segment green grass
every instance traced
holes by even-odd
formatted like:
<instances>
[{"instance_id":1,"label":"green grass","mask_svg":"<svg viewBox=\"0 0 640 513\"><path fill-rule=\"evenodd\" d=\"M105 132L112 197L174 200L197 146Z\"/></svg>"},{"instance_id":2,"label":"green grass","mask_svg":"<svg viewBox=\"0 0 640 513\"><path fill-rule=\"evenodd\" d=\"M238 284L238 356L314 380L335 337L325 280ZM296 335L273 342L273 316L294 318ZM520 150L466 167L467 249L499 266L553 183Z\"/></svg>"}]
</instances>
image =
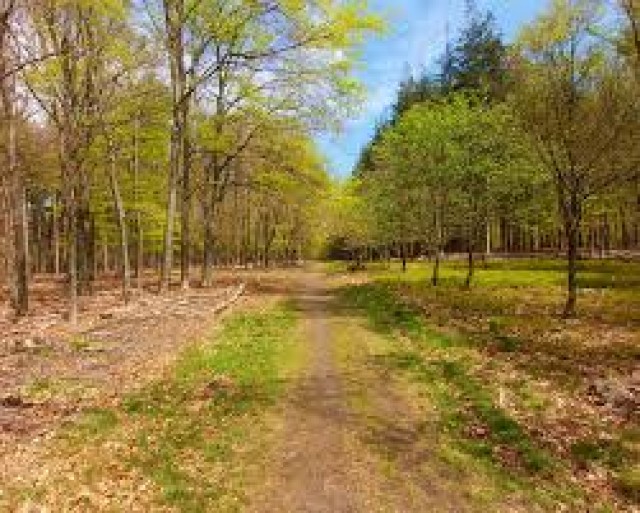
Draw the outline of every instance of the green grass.
<instances>
[{"instance_id":1,"label":"green grass","mask_svg":"<svg viewBox=\"0 0 640 513\"><path fill-rule=\"evenodd\" d=\"M293 305L283 304L262 311L237 314L227 318L215 333L186 350L165 376L124 397L117 406L97 408L84 412L66 426L52 443L50 456L59 458L69 470L54 476L56 483L11 489L11 497L35 497L40 492L42 500L66 508L69 503L54 495L57 490L71 489L71 502L75 493L95 489L99 497L108 501L103 495L105 483L118 489L136 489L139 483L145 483L144 493L136 500L152 510L166 507L190 513L240 511L248 498L246 494L254 480L260 479L268 452L265 448L277 430L275 407L287 384L299 368L301 355L298 340L298 316ZM43 381L33 384L33 394L50 394L51 383ZM110 506L115 511L125 506L117 503Z\"/></svg>"},{"instance_id":2,"label":"green grass","mask_svg":"<svg viewBox=\"0 0 640 513\"><path fill-rule=\"evenodd\" d=\"M640 457L637 429L624 428L593 411L588 405L577 410L557 411L558 401L567 396L572 401L587 401L585 391L594 377L629 376L640 355L637 334L640 323L640 264L611 261L580 261L579 318L567 322L559 315L564 299L564 263L560 260L516 260L480 262L472 289L462 288L466 271L464 262L446 261L442 268L443 279L439 287L431 287L429 262L413 262L404 274L397 262L389 266L374 264L367 269L369 284L342 289L343 301L365 313L373 328L395 339L402 337L411 340L410 349L403 344L381 364L412 377L442 413L443 427L459 443L456 449L469 458L488 461L493 465L512 467L525 481L550 483L552 476L604 468L611 474L598 484L607 486L624 501L638 502L637 462ZM537 428L530 431L496 405L501 381L510 396L509 408ZM538 435L540 426L553 439L569 447L567 452L551 453ZM578 440L572 443L561 426L573 418L581 428ZM559 487L573 494L574 485Z\"/></svg>"},{"instance_id":3,"label":"green grass","mask_svg":"<svg viewBox=\"0 0 640 513\"><path fill-rule=\"evenodd\" d=\"M136 456L131 463L153 479L162 489L165 502L181 510L190 512L236 510L245 499L242 495L243 465L237 465L238 453L249 449L248 441L256 427L262 423L265 411L274 405L285 384L283 370L292 361L292 330L296 323L292 308L283 308L262 314L245 314L235 316L227 322L215 342L190 349L178 364L172 379L156 384L125 400L124 409L129 415L145 417L144 428L138 431ZM194 472L193 464L199 466L208 472Z\"/></svg>"},{"instance_id":4,"label":"green grass","mask_svg":"<svg viewBox=\"0 0 640 513\"><path fill-rule=\"evenodd\" d=\"M475 344L464 337L440 333L426 323L421 312L399 301L386 283L344 287L340 293L343 304L365 315L374 329L396 341L395 348L375 360L386 369L403 375L416 384L438 411L440 432L451 447L441 447L443 452L450 451L465 455L464 464L479 464L485 471L493 473L500 487L506 490L520 489L537 496L540 501L570 501L579 500L580 495L574 487L565 480L566 466L535 439L531 437L523 426L495 403L497 391L477 377L473 371L474 358L472 350Z\"/></svg>"},{"instance_id":5,"label":"green grass","mask_svg":"<svg viewBox=\"0 0 640 513\"><path fill-rule=\"evenodd\" d=\"M477 261L474 285L481 286L564 286L566 282L566 262L561 259L513 259ZM584 288L630 290L637 290L640 286L640 263L631 263L612 260L585 260L578 263L580 286ZM440 274L443 285L462 285L466 277L466 262L458 260L449 260L442 263ZM409 262L407 273L402 273L401 279L405 281L414 281L427 282L431 279L432 262ZM374 274L379 278L397 280L401 270L401 264L395 261L390 264L377 262L367 264L367 271ZM324 265L324 269L331 274L345 272L347 267L346 262L329 262Z\"/></svg>"},{"instance_id":6,"label":"green grass","mask_svg":"<svg viewBox=\"0 0 640 513\"><path fill-rule=\"evenodd\" d=\"M557 260L488 261L485 269L480 266L472 290L462 289L465 271L463 262L446 262L442 267L443 281L437 288L428 283L430 263L412 263L407 273L401 273L396 263L387 271L379 265L372 265L369 275L378 282L383 283L397 295L424 311L434 326L453 326L478 344L491 346L495 351L529 356L519 361L531 372L559 383L577 387L581 376L580 366L588 365L605 374L609 368L629 369L640 355L640 348L631 337L621 337L621 343L601 344L598 340L603 340L612 327L627 331L640 328L640 265L608 261L584 261L582 277L592 277L592 285L597 282L599 288L582 289L578 302L578 320L567 323L560 316L565 297L563 263Z\"/></svg>"}]
</instances>

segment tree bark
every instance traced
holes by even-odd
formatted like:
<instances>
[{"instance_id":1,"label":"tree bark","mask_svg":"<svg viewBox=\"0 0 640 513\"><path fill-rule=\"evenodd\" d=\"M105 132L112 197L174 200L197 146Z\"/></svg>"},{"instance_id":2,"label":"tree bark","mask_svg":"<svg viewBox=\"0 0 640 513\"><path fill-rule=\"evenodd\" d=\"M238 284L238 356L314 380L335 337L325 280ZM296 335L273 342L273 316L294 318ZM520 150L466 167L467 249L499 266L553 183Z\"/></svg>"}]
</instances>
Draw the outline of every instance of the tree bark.
<instances>
[{"instance_id":1,"label":"tree bark","mask_svg":"<svg viewBox=\"0 0 640 513\"><path fill-rule=\"evenodd\" d=\"M440 256L440 251L439 247L436 251L435 261L434 262L431 280L432 286L438 286L439 282L439 274L441 255Z\"/></svg>"},{"instance_id":2,"label":"tree bark","mask_svg":"<svg viewBox=\"0 0 640 513\"><path fill-rule=\"evenodd\" d=\"M28 313L28 260L27 253L28 249L27 236L28 227L27 222L27 213L26 194L23 175L18 167L17 156L16 124L14 106L9 106L8 127L9 132L8 143L8 161L10 186L11 216L12 220L11 227L10 247L11 261L11 304L15 315L20 318Z\"/></svg>"},{"instance_id":3,"label":"tree bark","mask_svg":"<svg viewBox=\"0 0 640 513\"><path fill-rule=\"evenodd\" d=\"M215 244L213 232L214 212L214 207L209 200L210 200L210 196L206 190L205 193L205 200L203 206L204 235L203 240L203 257L202 282L204 287L211 287L213 282L213 271L214 249L214 244Z\"/></svg>"},{"instance_id":4,"label":"tree bark","mask_svg":"<svg viewBox=\"0 0 640 513\"><path fill-rule=\"evenodd\" d=\"M560 188L559 195L564 222L564 226L567 250L566 254L567 262L567 297L563 313L563 317L568 318L572 318L576 316L577 297L578 293L577 274L577 267L579 244L579 238L582 215L582 206L579 194L577 190L564 190Z\"/></svg>"},{"instance_id":5,"label":"tree bark","mask_svg":"<svg viewBox=\"0 0 640 513\"><path fill-rule=\"evenodd\" d=\"M134 127L134 160L133 164L134 178L134 199L136 207L136 225L137 233L136 242L137 240L136 248L137 252L136 261L136 283L138 291L142 292L144 285L144 236L142 222L142 217L139 188L140 188L139 178L140 170L140 143L139 139L140 125L139 113L136 117Z\"/></svg>"},{"instance_id":6,"label":"tree bark","mask_svg":"<svg viewBox=\"0 0 640 513\"><path fill-rule=\"evenodd\" d=\"M468 269L467 276L465 282L465 288L470 288L473 278L475 269L474 268L475 264L474 259L473 245L469 242L467 252Z\"/></svg>"},{"instance_id":7,"label":"tree bark","mask_svg":"<svg viewBox=\"0 0 640 513\"><path fill-rule=\"evenodd\" d=\"M169 290L173 265L173 240L177 203L177 196L179 181L183 176L185 134L184 117L186 110L184 103L188 101L186 97L186 74L184 58L184 0L164 0L163 3L171 86L172 108L172 129L170 147L170 160L169 165L165 231L164 238L164 255L160 286L160 291L165 292Z\"/></svg>"},{"instance_id":8,"label":"tree bark","mask_svg":"<svg viewBox=\"0 0 640 513\"><path fill-rule=\"evenodd\" d=\"M563 314L564 318L571 318L576 316L577 296L577 271L578 249L578 230L574 222L570 220L565 222L565 230L567 241L567 298Z\"/></svg>"},{"instance_id":9,"label":"tree bark","mask_svg":"<svg viewBox=\"0 0 640 513\"><path fill-rule=\"evenodd\" d=\"M10 47L12 17L16 6L12 0L3 5L0 14L0 62L2 106L8 134L6 145L7 156L8 196L10 222L7 237L7 255L9 278L10 301L14 314L18 317L26 315L28 311L28 287L27 206L25 186L23 173L18 164L17 132L16 81L15 73L11 73L12 57Z\"/></svg>"},{"instance_id":10,"label":"tree bark","mask_svg":"<svg viewBox=\"0 0 640 513\"><path fill-rule=\"evenodd\" d=\"M122 285L123 300L125 304L129 303L131 286L131 278L128 243L128 233L125 209L121 194L117 175L115 149L110 142L110 161L109 174L114 207L120 238Z\"/></svg>"},{"instance_id":11,"label":"tree bark","mask_svg":"<svg viewBox=\"0 0 640 513\"><path fill-rule=\"evenodd\" d=\"M191 158L190 137L188 127L189 103L188 99L183 97L181 112L182 139L181 143L182 153L182 184L181 207L181 283L183 291L190 287L191 243L191 165ZM183 90L186 90L186 84L183 84Z\"/></svg>"},{"instance_id":12,"label":"tree bark","mask_svg":"<svg viewBox=\"0 0 640 513\"><path fill-rule=\"evenodd\" d=\"M60 232L59 198L60 197L56 194L54 201L53 210L52 214L54 245L54 274L59 277L61 270L61 255Z\"/></svg>"}]
</instances>

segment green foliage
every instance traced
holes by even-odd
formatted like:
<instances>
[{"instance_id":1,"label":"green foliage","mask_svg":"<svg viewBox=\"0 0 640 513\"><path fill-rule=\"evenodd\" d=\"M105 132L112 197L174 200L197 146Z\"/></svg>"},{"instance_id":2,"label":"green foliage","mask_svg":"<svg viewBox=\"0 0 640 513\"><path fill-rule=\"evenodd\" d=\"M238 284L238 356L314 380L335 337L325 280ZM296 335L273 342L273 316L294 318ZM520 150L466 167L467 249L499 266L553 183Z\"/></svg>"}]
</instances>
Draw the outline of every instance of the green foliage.
<instances>
[{"instance_id":1,"label":"green foliage","mask_svg":"<svg viewBox=\"0 0 640 513\"><path fill-rule=\"evenodd\" d=\"M368 158L371 166L355 188L348 186L361 195L363 204L376 207L358 210L367 214L351 220L361 235L354 237L361 244L382 244L394 241L425 240L432 249L441 248L451 236L461 237L476 245L488 220L504 211L513 211L515 204L524 215L532 189L545 187L533 172L535 165L530 151L521 141L522 136L509 111L501 105L487 106L466 95L454 95L443 101L433 101L415 105L381 133ZM341 215L341 226L350 226Z\"/></svg>"}]
</instances>

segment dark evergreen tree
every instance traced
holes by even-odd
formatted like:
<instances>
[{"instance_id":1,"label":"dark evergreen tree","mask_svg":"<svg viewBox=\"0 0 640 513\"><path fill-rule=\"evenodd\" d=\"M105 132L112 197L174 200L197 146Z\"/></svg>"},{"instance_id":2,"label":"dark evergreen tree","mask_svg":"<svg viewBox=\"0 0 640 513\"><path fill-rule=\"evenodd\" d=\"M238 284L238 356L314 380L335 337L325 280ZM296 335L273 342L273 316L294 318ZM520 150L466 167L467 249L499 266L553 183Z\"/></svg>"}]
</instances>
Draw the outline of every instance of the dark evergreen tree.
<instances>
[{"instance_id":1,"label":"dark evergreen tree","mask_svg":"<svg viewBox=\"0 0 640 513\"><path fill-rule=\"evenodd\" d=\"M446 53L441 62L443 86L454 91L464 90L480 94L490 101L499 100L504 96L507 76L505 64L506 56L506 48L502 40L502 36L496 26L495 16L490 11L484 12L479 11L473 2L469 0L467 10L468 23L459 36L452 49Z\"/></svg>"}]
</instances>

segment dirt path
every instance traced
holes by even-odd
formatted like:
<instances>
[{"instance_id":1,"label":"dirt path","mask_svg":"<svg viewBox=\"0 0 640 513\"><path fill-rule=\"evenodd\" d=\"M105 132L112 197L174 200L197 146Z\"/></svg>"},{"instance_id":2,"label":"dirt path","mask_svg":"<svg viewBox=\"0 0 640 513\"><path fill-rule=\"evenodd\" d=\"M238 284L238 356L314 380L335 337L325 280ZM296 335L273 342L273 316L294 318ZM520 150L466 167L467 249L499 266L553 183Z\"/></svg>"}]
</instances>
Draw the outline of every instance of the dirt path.
<instances>
[{"instance_id":1,"label":"dirt path","mask_svg":"<svg viewBox=\"0 0 640 513\"><path fill-rule=\"evenodd\" d=\"M351 474L349 461L344 447L343 432L347 410L343 385L333 359L327 315L327 293L321 287L317 278L313 278L307 292L299 298L299 306L305 318L309 358L308 367L297 385L293 387L285 412L286 422L283 444L273 463L274 474L269 489L263 496L271 498L254 506L253 511L272 512L293 511L324 512L336 512L356 511L358 503L354 480Z\"/></svg>"},{"instance_id":2,"label":"dirt path","mask_svg":"<svg viewBox=\"0 0 640 513\"><path fill-rule=\"evenodd\" d=\"M335 299L323 278L313 274L307 274L305 291L296 298L305 323L308 362L298 383L294 384L282 412L285 424L281 442L271 458L265 487L256 493L250 511L254 513L297 512L326 513L386 511L390 512L469 511L453 476L445 476L451 480L443 486L443 477L432 475L440 470L436 464L424 466L429 462L429 451L424 446L435 442L427 436L428 427L415 409L393 390L395 386L368 366L371 357L368 339L376 336L347 314L335 308Z\"/></svg>"}]
</instances>

